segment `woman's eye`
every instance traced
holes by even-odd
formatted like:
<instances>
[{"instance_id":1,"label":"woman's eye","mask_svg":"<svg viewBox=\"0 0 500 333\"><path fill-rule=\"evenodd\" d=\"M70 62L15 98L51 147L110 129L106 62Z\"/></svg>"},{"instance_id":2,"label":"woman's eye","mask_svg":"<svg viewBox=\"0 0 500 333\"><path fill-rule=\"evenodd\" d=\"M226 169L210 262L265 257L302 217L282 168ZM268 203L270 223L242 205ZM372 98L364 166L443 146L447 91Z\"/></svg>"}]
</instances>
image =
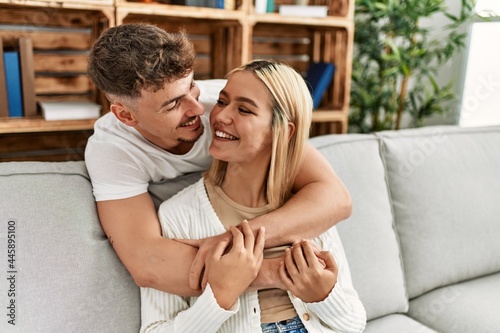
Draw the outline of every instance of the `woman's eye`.
<instances>
[{"instance_id":1,"label":"woman's eye","mask_svg":"<svg viewBox=\"0 0 500 333\"><path fill-rule=\"evenodd\" d=\"M223 100L219 99L215 102L219 105L222 106L226 105L226 104Z\"/></svg>"},{"instance_id":2,"label":"woman's eye","mask_svg":"<svg viewBox=\"0 0 500 333\"><path fill-rule=\"evenodd\" d=\"M252 114L254 113L246 109L242 108L238 108L239 112L245 114Z\"/></svg>"}]
</instances>

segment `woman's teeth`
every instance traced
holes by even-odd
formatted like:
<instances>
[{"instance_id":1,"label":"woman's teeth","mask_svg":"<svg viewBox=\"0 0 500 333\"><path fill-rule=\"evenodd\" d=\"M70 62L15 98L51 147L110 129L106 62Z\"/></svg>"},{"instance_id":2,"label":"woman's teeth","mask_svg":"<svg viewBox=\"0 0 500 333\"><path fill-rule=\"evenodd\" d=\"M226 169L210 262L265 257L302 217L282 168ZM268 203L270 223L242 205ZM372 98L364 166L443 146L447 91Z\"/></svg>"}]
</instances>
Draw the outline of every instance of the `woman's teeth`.
<instances>
[{"instance_id":1,"label":"woman's teeth","mask_svg":"<svg viewBox=\"0 0 500 333\"><path fill-rule=\"evenodd\" d=\"M215 135L218 137L232 140L236 140L237 138L231 135L221 131L215 131Z\"/></svg>"}]
</instances>

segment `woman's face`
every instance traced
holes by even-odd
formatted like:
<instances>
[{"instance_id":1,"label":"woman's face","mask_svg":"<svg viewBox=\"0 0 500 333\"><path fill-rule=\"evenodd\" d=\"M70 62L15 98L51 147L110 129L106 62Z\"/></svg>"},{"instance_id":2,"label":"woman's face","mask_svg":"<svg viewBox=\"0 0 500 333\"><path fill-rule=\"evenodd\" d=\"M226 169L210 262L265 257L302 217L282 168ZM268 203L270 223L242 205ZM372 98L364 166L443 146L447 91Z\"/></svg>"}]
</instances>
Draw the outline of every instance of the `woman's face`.
<instances>
[{"instance_id":1,"label":"woman's face","mask_svg":"<svg viewBox=\"0 0 500 333\"><path fill-rule=\"evenodd\" d=\"M270 159L272 141L271 128L272 114L270 93L265 86L252 72L235 72L229 76L227 83L220 93L219 98L210 115L210 120L213 138L212 143L209 150L213 157L222 161L233 162L253 163L261 161L267 165Z\"/></svg>"}]
</instances>

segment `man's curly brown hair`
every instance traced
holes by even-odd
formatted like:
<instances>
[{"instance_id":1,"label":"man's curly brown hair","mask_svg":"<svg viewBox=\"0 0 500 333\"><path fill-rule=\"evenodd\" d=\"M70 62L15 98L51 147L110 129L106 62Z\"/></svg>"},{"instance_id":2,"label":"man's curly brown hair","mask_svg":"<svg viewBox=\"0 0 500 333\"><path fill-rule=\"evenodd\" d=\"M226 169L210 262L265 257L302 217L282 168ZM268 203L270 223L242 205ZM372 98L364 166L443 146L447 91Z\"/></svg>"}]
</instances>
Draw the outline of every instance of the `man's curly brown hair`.
<instances>
[{"instance_id":1,"label":"man's curly brown hair","mask_svg":"<svg viewBox=\"0 0 500 333\"><path fill-rule=\"evenodd\" d=\"M106 30L95 43L89 55L88 73L93 83L105 93L117 96L133 98L140 97L142 89L156 91L162 88L166 82L172 82L186 76L192 72L195 59L194 47L183 30L175 33L169 33L162 29L153 25L143 24L123 24Z\"/></svg>"}]
</instances>

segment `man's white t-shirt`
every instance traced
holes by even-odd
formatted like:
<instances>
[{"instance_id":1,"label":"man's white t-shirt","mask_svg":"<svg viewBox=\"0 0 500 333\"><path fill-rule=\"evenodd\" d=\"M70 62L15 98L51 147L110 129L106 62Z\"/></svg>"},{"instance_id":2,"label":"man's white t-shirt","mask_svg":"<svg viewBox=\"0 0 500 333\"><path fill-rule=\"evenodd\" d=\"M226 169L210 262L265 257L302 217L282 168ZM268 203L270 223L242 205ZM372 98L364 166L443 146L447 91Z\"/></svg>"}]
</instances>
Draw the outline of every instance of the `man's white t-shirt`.
<instances>
[{"instance_id":1,"label":"man's white t-shirt","mask_svg":"<svg viewBox=\"0 0 500 333\"><path fill-rule=\"evenodd\" d=\"M190 151L184 155L178 155L172 154L146 140L137 130L120 122L113 113L108 113L96 121L94 128L94 134L89 138L85 152L85 161L92 182L93 190L96 201L123 199L138 195L147 192L150 183L157 183L189 173L206 170L210 166L211 158L208 149L211 142L211 134L209 122L209 114L218 96L219 91L223 88L226 80L208 80L197 82L201 92L200 101L205 107L205 113L201 118L205 129L203 134Z\"/></svg>"}]
</instances>

